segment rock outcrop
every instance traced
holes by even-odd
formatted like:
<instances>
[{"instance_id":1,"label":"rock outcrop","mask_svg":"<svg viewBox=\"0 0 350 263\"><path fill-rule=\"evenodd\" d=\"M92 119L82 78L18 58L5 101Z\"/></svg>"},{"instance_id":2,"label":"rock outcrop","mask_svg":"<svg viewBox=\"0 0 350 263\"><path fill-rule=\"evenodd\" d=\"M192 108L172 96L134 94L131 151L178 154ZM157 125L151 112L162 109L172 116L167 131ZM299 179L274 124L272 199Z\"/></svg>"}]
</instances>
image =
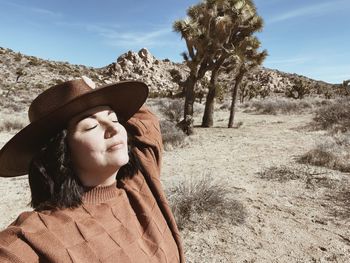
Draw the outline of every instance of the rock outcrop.
<instances>
[{"instance_id":1,"label":"rock outcrop","mask_svg":"<svg viewBox=\"0 0 350 263\"><path fill-rule=\"evenodd\" d=\"M119 56L116 61L102 68L95 68L82 65L74 65L67 62L60 62L45 60L31 56L27 56L9 49L0 47L0 93L3 103L16 101L27 104L41 91L52 85L84 75L88 76L99 85L128 79L141 80L149 85L151 96L165 96L172 95L180 91L179 83L185 79L188 74L188 70L184 63L174 63L167 59L160 60L155 57L145 48L143 48L137 52L130 51ZM245 82L255 82L262 87L272 92L281 93L292 84L295 78L300 78L314 85L318 85L330 90L336 86L324 82L312 80L300 75L285 73L275 70L260 67L245 77ZM228 75L221 75L220 82L228 84L232 81Z\"/></svg>"}]
</instances>

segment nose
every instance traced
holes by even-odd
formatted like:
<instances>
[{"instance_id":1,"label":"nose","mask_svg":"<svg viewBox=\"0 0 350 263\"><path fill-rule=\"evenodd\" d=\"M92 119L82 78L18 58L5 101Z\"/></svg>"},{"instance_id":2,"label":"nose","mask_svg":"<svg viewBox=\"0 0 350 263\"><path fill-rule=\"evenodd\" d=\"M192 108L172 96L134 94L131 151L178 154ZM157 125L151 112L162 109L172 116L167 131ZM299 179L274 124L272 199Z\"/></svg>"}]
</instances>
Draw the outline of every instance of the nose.
<instances>
[{"instance_id":1,"label":"nose","mask_svg":"<svg viewBox=\"0 0 350 263\"><path fill-rule=\"evenodd\" d=\"M108 138L110 138L117 134L119 132L119 128L118 124L111 121L110 121L107 123L106 124L105 137Z\"/></svg>"}]
</instances>

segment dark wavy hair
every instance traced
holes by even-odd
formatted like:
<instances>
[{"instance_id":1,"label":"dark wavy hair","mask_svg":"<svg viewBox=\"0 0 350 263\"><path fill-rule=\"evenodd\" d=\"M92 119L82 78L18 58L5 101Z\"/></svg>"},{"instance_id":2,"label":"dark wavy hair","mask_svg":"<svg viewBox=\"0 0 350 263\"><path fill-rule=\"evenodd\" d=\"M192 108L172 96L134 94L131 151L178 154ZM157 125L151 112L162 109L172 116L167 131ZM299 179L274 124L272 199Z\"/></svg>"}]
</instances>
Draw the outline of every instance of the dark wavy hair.
<instances>
[{"instance_id":1,"label":"dark wavy hair","mask_svg":"<svg viewBox=\"0 0 350 263\"><path fill-rule=\"evenodd\" d=\"M52 210L64 208L71 208L79 206L82 202L82 196L84 192L84 188L79 178L74 172L67 140L67 130L62 130L50 139L46 145L44 145L31 161L28 174L31 193L31 200L30 205L37 211L49 209ZM132 151L132 147L128 141L129 162L120 168L117 175L117 180L133 176L137 171L142 169L137 155Z\"/></svg>"}]
</instances>

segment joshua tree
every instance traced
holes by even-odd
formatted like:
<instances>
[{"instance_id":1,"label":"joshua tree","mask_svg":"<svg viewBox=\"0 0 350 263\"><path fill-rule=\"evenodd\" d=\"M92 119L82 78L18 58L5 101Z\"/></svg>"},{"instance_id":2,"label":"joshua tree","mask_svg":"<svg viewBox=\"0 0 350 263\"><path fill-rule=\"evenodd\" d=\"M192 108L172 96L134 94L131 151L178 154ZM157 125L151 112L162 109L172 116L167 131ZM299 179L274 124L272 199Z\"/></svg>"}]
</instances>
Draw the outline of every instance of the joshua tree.
<instances>
[{"instance_id":1,"label":"joshua tree","mask_svg":"<svg viewBox=\"0 0 350 263\"><path fill-rule=\"evenodd\" d=\"M350 80L344 80L342 85L345 90L347 95L349 95L350 93Z\"/></svg>"},{"instance_id":2,"label":"joshua tree","mask_svg":"<svg viewBox=\"0 0 350 263\"><path fill-rule=\"evenodd\" d=\"M192 133L192 127L191 123L193 112L193 105L195 97L194 89L196 82L204 76L207 71L211 71L211 77L204 116L202 126L212 126L213 104L217 79L223 64L228 61L232 61L232 55L235 52L236 46L248 36L262 28L262 19L256 13L255 6L251 0L206 0L189 8L187 12L188 16L185 20L176 21L173 26L175 31L181 33L182 38L186 40L187 52L182 53L185 61L191 72L185 82L186 90L183 127L187 134Z\"/></svg>"},{"instance_id":3,"label":"joshua tree","mask_svg":"<svg viewBox=\"0 0 350 263\"><path fill-rule=\"evenodd\" d=\"M238 47L244 42L246 38L251 36L256 32L261 30L263 26L263 22L261 17L257 15L256 8L252 1L237 0L225 1L209 1L211 2L208 6L207 11L209 18L204 21L211 21L204 27L208 28L209 34L215 37L213 41L216 47L215 52L217 53L212 58L213 67L211 70L211 77L208 94L207 93L206 105L202 121L202 127L211 127L213 124L214 100L217 86L217 80L220 73L230 67L235 67L239 62L237 58Z\"/></svg>"},{"instance_id":4,"label":"joshua tree","mask_svg":"<svg viewBox=\"0 0 350 263\"><path fill-rule=\"evenodd\" d=\"M202 31L196 21L198 11L201 7L198 5L190 7L187 11L188 17L187 19L175 21L173 25L174 31L180 33L182 37L186 41L187 51L182 53L184 59L186 64L190 70L190 73L187 78L183 83L185 94L184 119L178 125L189 135L193 133L193 106L195 99L195 94L194 89L197 81L203 77L208 69L207 64L209 54L211 54L209 44Z\"/></svg>"},{"instance_id":5,"label":"joshua tree","mask_svg":"<svg viewBox=\"0 0 350 263\"><path fill-rule=\"evenodd\" d=\"M20 77L24 76L25 74L25 72L23 68L17 68L16 73L17 77L16 78L16 83L19 82Z\"/></svg>"},{"instance_id":6,"label":"joshua tree","mask_svg":"<svg viewBox=\"0 0 350 263\"><path fill-rule=\"evenodd\" d=\"M293 82L293 84L286 90L285 95L290 98L297 99L303 99L305 95L310 94L311 90L310 86L312 85L308 82L300 78L296 77L294 77Z\"/></svg>"},{"instance_id":7,"label":"joshua tree","mask_svg":"<svg viewBox=\"0 0 350 263\"><path fill-rule=\"evenodd\" d=\"M246 37L242 43L238 46L236 51L238 63L236 67L237 73L235 76L234 85L232 91L232 100L230 110L230 115L229 119L228 128L232 128L233 126L235 111L235 106L237 99L237 95L239 87L245 74L257 66L262 64L267 55L267 51L265 50L261 52L257 51L260 47L260 41L254 36L249 36L251 37ZM230 70L230 67L227 69Z\"/></svg>"}]
</instances>

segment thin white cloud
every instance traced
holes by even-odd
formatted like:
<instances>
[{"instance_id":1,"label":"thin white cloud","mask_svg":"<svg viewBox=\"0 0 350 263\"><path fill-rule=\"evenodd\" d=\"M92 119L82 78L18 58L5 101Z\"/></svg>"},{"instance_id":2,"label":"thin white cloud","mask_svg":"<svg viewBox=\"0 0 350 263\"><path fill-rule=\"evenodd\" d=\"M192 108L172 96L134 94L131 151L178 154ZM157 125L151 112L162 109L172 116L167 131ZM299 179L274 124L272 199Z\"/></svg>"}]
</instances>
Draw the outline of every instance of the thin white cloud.
<instances>
[{"instance_id":1,"label":"thin white cloud","mask_svg":"<svg viewBox=\"0 0 350 263\"><path fill-rule=\"evenodd\" d=\"M54 12L50 10L39 8L28 8L34 12L50 16L55 17L62 17L62 14L57 12Z\"/></svg>"},{"instance_id":2,"label":"thin white cloud","mask_svg":"<svg viewBox=\"0 0 350 263\"><path fill-rule=\"evenodd\" d=\"M61 21L54 23L59 26L74 27L91 32L99 36L104 43L110 46L117 47L127 48L140 47L156 47L175 44L168 39L173 33L171 25L165 27L163 24L161 27L156 25L151 26L157 29L149 31L140 31L134 32L130 30L126 29L121 25L117 24L112 25L108 24L108 25L100 23L93 24L81 23L69 23Z\"/></svg>"},{"instance_id":3,"label":"thin white cloud","mask_svg":"<svg viewBox=\"0 0 350 263\"><path fill-rule=\"evenodd\" d=\"M52 17L61 17L63 16L61 13L52 11L47 9L40 8L34 7L30 7L25 5L12 2L2 2L3 4L28 11L35 13Z\"/></svg>"},{"instance_id":4,"label":"thin white cloud","mask_svg":"<svg viewBox=\"0 0 350 263\"><path fill-rule=\"evenodd\" d=\"M336 1L333 1L325 2L313 5L307 6L284 13L271 18L272 19L267 19L266 24L270 24L287 20L300 17L307 16L318 16L331 12L342 9L347 5L349 4L347 0L340 0Z\"/></svg>"},{"instance_id":5,"label":"thin white cloud","mask_svg":"<svg viewBox=\"0 0 350 263\"><path fill-rule=\"evenodd\" d=\"M102 37L108 45L121 47L140 46L144 46L148 47L155 46L159 46L169 44L167 40L167 36L172 33L171 27L167 28L162 28L147 32L125 32L120 28L113 27L95 26L90 25L86 28L89 30L96 33Z\"/></svg>"}]
</instances>

